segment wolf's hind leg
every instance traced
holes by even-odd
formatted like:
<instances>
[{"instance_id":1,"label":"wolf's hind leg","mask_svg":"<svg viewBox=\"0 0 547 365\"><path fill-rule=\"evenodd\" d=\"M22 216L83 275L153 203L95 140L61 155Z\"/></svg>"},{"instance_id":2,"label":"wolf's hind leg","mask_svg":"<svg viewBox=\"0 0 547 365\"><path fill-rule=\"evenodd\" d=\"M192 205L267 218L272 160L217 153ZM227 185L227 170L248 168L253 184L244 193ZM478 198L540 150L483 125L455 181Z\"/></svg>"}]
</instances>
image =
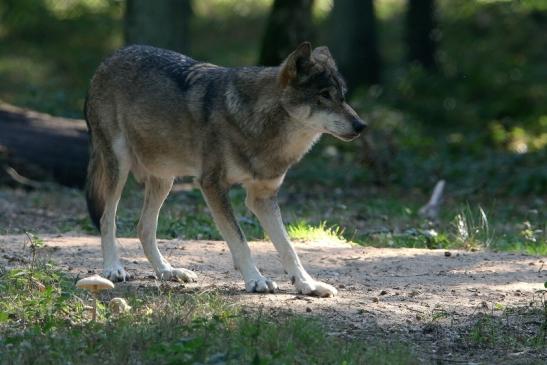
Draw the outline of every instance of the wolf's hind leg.
<instances>
[{"instance_id":1,"label":"wolf's hind leg","mask_svg":"<svg viewBox=\"0 0 547 365\"><path fill-rule=\"evenodd\" d=\"M195 273L186 269L177 269L173 268L160 252L157 246L156 234L159 211L172 187L173 182L172 178L165 179L149 176L145 181L145 194L144 203L140 219L137 227L138 235L144 250L146 256L151 264L159 279L166 280L178 280L186 282L196 281L197 277Z\"/></svg>"},{"instance_id":2,"label":"wolf's hind leg","mask_svg":"<svg viewBox=\"0 0 547 365\"><path fill-rule=\"evenodd\" d=\"M117 174L110 177L110 182L109 187L105 192L105 208L100 220L101 234L101 246L103 257L103 275L113 281L124 281L130 278L120 261L117 247L116 232L116 214L117 208L129 171L129 167L126 160L112 158L108 160L111 166L107 166L104 173L108 173L117 172Z\"/></svg>"},{"instance_id":3,"label":"wolf's hind leg","mask_svg":"<svg viewBox=\"0 0 547 365\"><path fill-rule=\"evenodd\" d=\"M246 186L247 193L246 204L251 211L256 215L264 229L272 241L281 258L282 265L291 278L291 280L299 292L303 294L321 297L330 297L336 295L337 291L333 286L313 279L305 270L290 240L283 224L281 215L276 196L275 190L269 189L262 185L258 184L254 186Z\"/></svg>"},{"instance_id":4,"label":"wolf's hind leg","mask_svg":"<svg viewBox=\"0 0 547 365\"><path fill-rule=\"evenodd\" d=\"M215 222L223 237L227 242L232 256L235 267L242 273L244 279L247 292L274 292L277 288L277 284L271 280L264 277L257 268L251 256L250 249L232 211L227 194L228 190L221 187L219 183L214 182L202 181L201 186L202 191L213 216Z\"/></svg>"}]
</instances>

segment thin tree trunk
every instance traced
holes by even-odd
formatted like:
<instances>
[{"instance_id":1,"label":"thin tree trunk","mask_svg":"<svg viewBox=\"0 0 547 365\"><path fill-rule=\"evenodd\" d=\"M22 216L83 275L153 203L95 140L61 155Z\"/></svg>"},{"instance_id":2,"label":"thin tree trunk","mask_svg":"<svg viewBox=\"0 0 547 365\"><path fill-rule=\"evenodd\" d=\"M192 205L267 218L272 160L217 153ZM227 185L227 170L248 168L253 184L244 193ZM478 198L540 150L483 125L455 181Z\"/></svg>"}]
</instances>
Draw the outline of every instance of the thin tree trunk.
<instances>
[{"instance_id":1,"label":"thin tree trunk","mask_svg":"<svg viewBox=\"0 0 547 365\"><path fill-rule=\"evenodd\" d=\"M144 44L174 50L180 52L188 52L190 47L189 24L192 15L191 0L162 0L158 1L144 0L127 0L125 16L125 44Z\"/></svg>"},{"instance_id":2,"label":"thin tree trunk","mask_svg":"<svg viewBox=\"0 0 547 365\"><path fill-rule=\"evenodd\" d=\"M302 41L313 41L314 35L313 26L312 11L314 0L275 0L271 10L262 42L262 46L259 59L259 64L269 66L274 66L279 65Z\"/></svg>"},{"instance_id":3,"label":"thin tree trunk","mask_svg":"<svg viewBox=\"0 0 547 365\"><path fill-rule=\"evenodd\" d=\"M436 63L435 56L437 48L437 43L434 35L434 31L436 26L435 11L435 0L408 0L408 5L406 19L406 32L408 52L407 57L410 62L417 62L427 69L432 70L436 69Z\"/></svg>"},{"instance_id":4,"label":"thin tree trunk","mask_svg":"<svg viewBox=\"0 0 547 365\"><path fill-rule=\"evenodd\" d=\"M374 0L335 0L331 15L332 37L331 42L334 54L342 74L346 77L351 93L358 87L366 85L378 84L381 80L381 63L378 48Z\"/></svg>"}]
</instances>

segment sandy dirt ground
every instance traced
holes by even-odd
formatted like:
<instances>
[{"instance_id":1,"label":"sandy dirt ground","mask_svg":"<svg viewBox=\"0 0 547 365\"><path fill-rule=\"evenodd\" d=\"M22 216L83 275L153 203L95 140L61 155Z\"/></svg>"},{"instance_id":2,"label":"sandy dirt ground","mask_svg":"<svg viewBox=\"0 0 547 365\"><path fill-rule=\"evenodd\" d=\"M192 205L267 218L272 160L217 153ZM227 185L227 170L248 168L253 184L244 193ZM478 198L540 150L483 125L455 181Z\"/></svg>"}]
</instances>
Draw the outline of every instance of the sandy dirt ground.
<instances>
[{"instance_id":1,"label":"sandy dirt ground","mask_svg":"<svg viewBox=\"0 0 547 365\"><path fill-rule=\"evenodd\" d=\"M279 283L279 294L245 294L242 278L233 268L230 254L225 243L220 241L196 241L160 240L160 247L173 266L193 269L199 276L198 282L189 284L171 283L167 285L183 285L190 290L215 290L247 308L264 310L273 313L287 311L318 317L325 320L332 334L348 337L377 337L406 339L426 354L426 358L452 362L465 351L466 357L489 362L491 353L466 349L462 338L470 322L482 314L507 313L500 309L528 307L539 301L538 293L547 279L547 258L511 253L477 252L413 249L365 248L342 243L296 242L297 249L305 265L314 277L338 287L339 295L333 298L315 298L298 295L281 268L278 257L270 242L250 242L259 270ZM101 272L101 254L98 236L64 235L41 235L47 245L41 254L48 257L69 273L82 276ZM159 285L137 239L121 239L121 251L126 268L135 279L117 286L140 286ZM23 265L28 256L28 250L24 248L29 239L24 235L0 236L0 265L10 267ZM518 363L525 358L539 359L547 353L537 348L530 353L496 353L499 359L513 360Z\"/></svg>"}]
</instances>

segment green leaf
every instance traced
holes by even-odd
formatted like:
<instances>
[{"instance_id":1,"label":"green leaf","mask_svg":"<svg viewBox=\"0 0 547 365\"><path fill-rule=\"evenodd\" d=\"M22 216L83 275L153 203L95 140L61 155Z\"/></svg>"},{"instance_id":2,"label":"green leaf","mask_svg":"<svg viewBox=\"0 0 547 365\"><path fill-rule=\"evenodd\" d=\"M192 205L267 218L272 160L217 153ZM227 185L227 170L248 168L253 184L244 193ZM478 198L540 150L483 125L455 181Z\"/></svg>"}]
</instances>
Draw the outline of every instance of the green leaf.
<instances>
[{"instance_id":1,"label":"green leaf","mask_svg":"<svg viewBox=\"0 0 547 365\"><path fill-rule=\"evenodd\" d=\"M0 312L0 323L3 322L8 321L9 317L8 313L4 312Z\"/></svg>"}]
</instances>

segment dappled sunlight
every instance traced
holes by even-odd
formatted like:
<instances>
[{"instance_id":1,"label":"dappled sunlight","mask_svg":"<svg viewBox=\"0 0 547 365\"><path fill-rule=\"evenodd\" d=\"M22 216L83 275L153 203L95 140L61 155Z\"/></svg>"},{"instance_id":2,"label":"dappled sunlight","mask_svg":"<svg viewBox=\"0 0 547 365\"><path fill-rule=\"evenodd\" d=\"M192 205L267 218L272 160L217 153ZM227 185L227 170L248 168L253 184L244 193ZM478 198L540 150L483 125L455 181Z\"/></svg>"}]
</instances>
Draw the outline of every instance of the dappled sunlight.
<instances>
[{"instance_id":1,"label":"dappled sunlight","mask_svg":"<svg viewBox=\"0 0 547 365\"><path fill-rule=\"evenodd\" d=\"M417 313L424 318L441 309L462 316L470 315L480 308L500 303L504 306L527 306L547 278L547 272L542 266L546 258L517 254L485 252L471 252L459 250L395 249L353 246L343 241L296 241L295 245L304 265L315 278L336 286L340 292L336 298L322 299L299 296L284 273L272 243L267 241L252 241L250 246L259 268L264 275L271 277L279 283L280 291L277 295L245 294L242 277L233 269L232 258L224 241L201 241L159 240L159 247L173 266L191 269L198 274L198 283L167 283L171 287L182 286L187 290L216 290L243 305L285 308L304 313L308 311L349 322L364 330L372 325L397 326L405 324L409 316L415 317ZM45 246L39 253L39 257L52 260L60 267L72 275L84 275L101 272L102 261L99 238L95 236L43 235ZM124 265L134 280L122 285L128 288L158 284L136 238L121 238L120 243ZM28 239L25 235L0 236L0 245L4 252L0 264L9 267L20 266L28 253L24 247Z\"/></svg>"},{"instance_id":2,"label":"dappled sunlight","mask_svg":"<svg viewBox=\"0 0 547 365\"><path fill-rule=\"evenodd\" d=\"M521 126L516 126L509 128L506 127L499 121L492 122L489 127L492 140L498 145L510 152L518 154L522 154L540 151L547 147L547 132L544 131L547 129L547 115L543 115L538 118L537 125L537 131L524 128Z\"/></svg>"},{"instance_id":3,"label":"dappled sunlight","mask_svg":"<svg viewBox=\"0 0 547 365\"><path fill-rule=\"evenodd\" d=\"M544 279L540 279L538 278L536 282L515 282L504 284L480 284L474 285L475 288L480 289L489 289L498 290L504 292L510 291L518 294L519 293L524 292L533 293L537 291L545 289L544 283Z\"/></svg>"},{"instance_id":4,"label":"dappled sunlight","mask_svg":"<svg viewBox=\"0 0 547 365\"><path fill-rule=\"evenodd\" d=\"M0 182L0 352L19 355L68 354L68 343L82 341L88 348L121 356L111 362L178 362L188 349L211 350L211 357L199 357L199 363L245 363L238 354L244 349L255 363L284 363L281 353L302 363L328 362L316 348L343 362L341 352L353 340L366 351L379 339L390 346L378 357L386 363L409 363L387 360L399 343L410 346L419 363L474 362L509 363L547 357L547 178L546 49L547 1L492 0L374 1L181 0L153 2L145 0L0 0L0 137ZM83 296L70 288L78 278L103 273L101 238L86 209L86 194L58 175L57 167L69 166L83 188L87 169L87 129L93 127L94 147L107 172L124 172L123 151L128 152L132 172L137 175L191 173L198 176L178 176L156 222L158 248L174 269L163 275L198 280L189 282L160 281L146 257L136 233L145 195L146 201L140 232L146 235L153 218L154 178L128 178L114 221L122 265L109 268L131 278L100 298L101 322L87 326ZM280 257L257 218L244 202L251 186L249 204L268 228L271 224L272 205L252 204L277 193L286 229L302 263L314 280L285 272ZM358 117L350 112L357 138L350 144L325 134L305 156L292 156L299 136L332 130L322 122L350 126L331 116L351 105ZM246 236L256 267L268 280L258 277L243 248L248 290L279 290L274 294L249 293L211 214L221 223L232 222L223 236L234 240L236 256L242 236ZM116 173L96 173L110 184L87 184L93 220L110 218L111 199L90 196L108 194ZM108 318L106 300L111 294L129 298L135 311L128 318ZM142 48L134 58L107 58L116 50L134 43L175 50L182 55ZM158 138L124 127L126 138L116 138L118 128L105 128L112 109L123 124L139 123ZM210 179L223 189L210 189L222 199L229 184L241 182L227 194L235 221L225 200L202 199ZM192 310L203 310L205 321L195 323L177 311L193 300ZM79 159L55 136L78 134ZM53 315L59 322L46 322L69 295L78 307ZM288 316L290 326L319 319L319 326L279 331ZM37 275L43 267L64 279L55 286ZM261 336L275 345L281 338L292 352L256 345ZM29 312L27 307L43 311L28 323L16 314ZM234 310L216 313L204 295ZM299 330L311 342L322 333L324 342L298 344ZM338 293L334 298L308 297L297 292L295 281L300 290L317 295ZM120 66L128 77L100 77ZM42 350L31 353L27 345L44 340ZM219 342L214 352L199 336ZM210 325L227 325L216 337ZM257 183L266 180L268 188L258 193ZM316 362L298 357L309 350ZM208 121L183 132L181 126ZM366 132L361 131L360 118L369 123ZM185 169L183 159L199 167ZM257 65L282 66L259 70ZM147 118L129 118L134 112Z\"/></svg>"}]
</instances>

